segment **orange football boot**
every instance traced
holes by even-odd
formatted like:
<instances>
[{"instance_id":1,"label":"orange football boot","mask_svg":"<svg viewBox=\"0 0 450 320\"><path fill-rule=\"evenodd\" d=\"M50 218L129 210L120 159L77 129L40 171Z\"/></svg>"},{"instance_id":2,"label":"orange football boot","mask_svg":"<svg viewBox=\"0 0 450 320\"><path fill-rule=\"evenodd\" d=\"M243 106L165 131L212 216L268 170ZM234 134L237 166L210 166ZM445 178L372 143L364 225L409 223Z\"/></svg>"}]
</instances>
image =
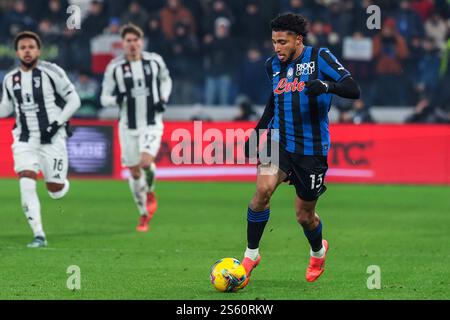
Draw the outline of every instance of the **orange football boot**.
<instances>
[{"instance_id":1,"label":"orange football boot","mask_svg":"<svg viewBox=\"0 0 450 320\"><path fill-rule=\"evenodd\" d=\"M155 192L149 192L148 191L147 196L146 206L149 217L149 223L157 209L157 202L155 194Z\"/></svg>"},{"instance_id":2,"label":"orange football boot","mask_svg":"<svg viewBox=\"0 0 450 320\"><path fill-rule=\"evenodd\" d=\"M306 280L310 282L313 282L317 280L324 271L326 254L328 250L328 242L325 240L323 240L323 245L325 249L325 253L323 257L319 258L310 256L310 261L306 271Z\"/></svg>"},{"instance_id":3,"label":"orange football boot","mask_svg":"<svg viewBox=\"0 0 450 320\"><path fill-rule=\"evenodd\" d=\"M246 272L246 278L242 285L241 284L239 288L242 289L247 286L248 283L250 279L251 274L254 268L256 268L260 262L261 258L261 257L258 253L258 256L256 260L252 260L252 259L248 257L244 257L242 264L243 265Z\"/></svg>"},{"instance_id":4,"label":"orange football boot","mask_svg":"<svg viewBox=\"0 0 450 320\"><path fill-rule=\"evenodd\" d=\"M136 228L137 231L142 232L147 232L149 229L149 223L151 219L149 215L141 215L138 226Z\"/></svg>"}]
</instances>

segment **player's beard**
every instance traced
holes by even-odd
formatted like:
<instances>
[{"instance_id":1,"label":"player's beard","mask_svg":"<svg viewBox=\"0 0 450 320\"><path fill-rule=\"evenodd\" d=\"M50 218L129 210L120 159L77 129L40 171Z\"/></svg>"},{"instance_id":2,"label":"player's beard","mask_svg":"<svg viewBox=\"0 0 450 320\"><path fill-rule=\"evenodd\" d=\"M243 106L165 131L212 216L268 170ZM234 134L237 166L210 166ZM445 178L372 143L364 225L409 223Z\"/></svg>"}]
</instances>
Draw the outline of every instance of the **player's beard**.
<instances>
[{"instance_id":1,"label":"player's beard","mask_svg":"<svg viewBox=\"0 0 450 320\"><path fill-rule=\"evenodd\" d=\"M296 52L296 49L294 49L291 53L286 61L286 64L288 64L292 61L294 56Z\"/></svg>"},{"instance_id":2,"label":"player's beard","mask_svg":"<svg viewBox=\"0 0 450 320\"><path fill-rule=\"evenodd\" d=\"M21 64L27 69L28 69L32 68L35 64L37 62L38 58L35 59L30 62L28 62L28 63L20 59Z\"/></svg>"}]
</instances>

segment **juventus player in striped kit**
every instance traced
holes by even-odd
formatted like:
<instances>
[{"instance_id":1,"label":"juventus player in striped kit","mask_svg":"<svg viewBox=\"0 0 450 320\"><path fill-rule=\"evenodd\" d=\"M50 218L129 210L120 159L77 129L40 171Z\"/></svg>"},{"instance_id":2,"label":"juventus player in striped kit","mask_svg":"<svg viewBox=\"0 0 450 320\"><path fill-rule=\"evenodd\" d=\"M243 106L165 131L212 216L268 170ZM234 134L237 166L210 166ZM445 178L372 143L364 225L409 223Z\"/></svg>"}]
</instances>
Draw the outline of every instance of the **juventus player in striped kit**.
<instances>
[{"instance_id":1,"label":"juventus player in striped kit","mask_svg":"<svg viewBox=\"0 0 450 320\"><path fill-rule=\"evenodd\" d=\"M129 183L134 200L137 205L141 215L136 230L142 232L148 231L150 221L157 208L157 204L154 191L155 183L155 159L160 146L163 129L162 115L165 110L165 104L168 100L172 89L172 81L165 63L160 55L142 51L143 43L143 33L140 28L132 24L122 26L121 32L122 42L125 54L114 59L107 66L102 86L101 102L103 106L120 106L119 135L123 165L129 168L130 172Z\"/></svg>"},{"instance_id":2,"label":"juventus player in striped kit","mask_svg":"<svg viewBox=\"0 0 450 320\"><path fill-rule=\"evenodd\" d=\"M16 117L16 124L13 130L13 143L12 148L14 160L14 171L19 174L19 179L22 207L34 234L34 239L27 247L45 247L47 243L41 220L40 204L36 188L36 181L40 170L43 174L49 195L54 199L61 199L69 191L69 182L66 178L68 167L68 159L66 145L67 134L65 129L67 121L80 106L80 99L72 84L63 70L55 64L39 60L41 46L41 42L37 34L25 31L18 34L14 42L16 53L21 65L5 75L3 82L3 93L0 108L0 117L5 117L15 111ZM61 107L56 104L57 96L65 100L65 105Z\"/></svg>"}]
</instances>

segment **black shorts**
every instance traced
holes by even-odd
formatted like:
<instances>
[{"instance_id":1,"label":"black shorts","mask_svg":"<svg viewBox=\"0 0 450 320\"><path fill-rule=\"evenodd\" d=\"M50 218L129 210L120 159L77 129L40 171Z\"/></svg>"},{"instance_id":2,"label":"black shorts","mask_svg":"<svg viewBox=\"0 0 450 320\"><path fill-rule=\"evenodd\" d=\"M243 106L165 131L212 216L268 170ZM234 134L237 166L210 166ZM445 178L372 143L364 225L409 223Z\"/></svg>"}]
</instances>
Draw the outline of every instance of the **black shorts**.
<instances>
[{"instance_id":1,"label":"black shorts","mask_svg":"<svg viewBox=\"0 0 450 320\"><path fill-rule=\"evenodd\" d=\"M327 156L312 156L290 153L281 148L279 149L279 168L288 175L287 180L295 187L297 196L306 201L313 201L318 199L327 189L324 184L326 173L328 169Z\"/></svg>"}]
</instances>

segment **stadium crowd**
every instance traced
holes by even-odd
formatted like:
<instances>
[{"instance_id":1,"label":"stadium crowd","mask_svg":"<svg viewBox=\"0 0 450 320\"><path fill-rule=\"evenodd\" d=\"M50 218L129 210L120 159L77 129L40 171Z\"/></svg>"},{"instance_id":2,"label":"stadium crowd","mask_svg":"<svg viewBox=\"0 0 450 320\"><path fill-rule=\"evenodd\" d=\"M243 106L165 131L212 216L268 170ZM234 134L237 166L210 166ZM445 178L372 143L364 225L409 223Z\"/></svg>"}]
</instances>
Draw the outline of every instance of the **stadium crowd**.
<instances>
[{"instance_id":1,"label":"stadium crowd","mask_svg":"<svg viewBox=\"0 0 450 320\"><path fill-rule=\"evenodd\" d=\"M414 114L405 120L409 122L450 122L450 31L450 0L221 0L1 0L0 5L0 79L15 63L15 53L11 43L15 34L23 29L39 32L44 44L43 59L54 61L68 71L77 88L84 105L78 116L95 116L100 107L98 98L102 76L92 59L92 40L103 35L118 35L121 23L132 22L140 26L146 34L146 50L160 53L167 63L174 81L174 88L170 104L231 105L242 95L246 97L246 104L265 104L271 88L264 69L265 60L272 55L269 21L279 13L293 12L305 15L310 20L310 32L306 44L329 48L350 71L362 89L362 99L354 101L335 99L334 104L341 112L340 121L357 123L373 121L369 110L371 106L416 106ZM66 23L69 15L66 11L70 4L80 5L82 20L80 29L68 29ZM366 23L371 14L365 10L371 5L378 5L381 10L381 28L369 29Z\"/></svg>"}]
</instances>

